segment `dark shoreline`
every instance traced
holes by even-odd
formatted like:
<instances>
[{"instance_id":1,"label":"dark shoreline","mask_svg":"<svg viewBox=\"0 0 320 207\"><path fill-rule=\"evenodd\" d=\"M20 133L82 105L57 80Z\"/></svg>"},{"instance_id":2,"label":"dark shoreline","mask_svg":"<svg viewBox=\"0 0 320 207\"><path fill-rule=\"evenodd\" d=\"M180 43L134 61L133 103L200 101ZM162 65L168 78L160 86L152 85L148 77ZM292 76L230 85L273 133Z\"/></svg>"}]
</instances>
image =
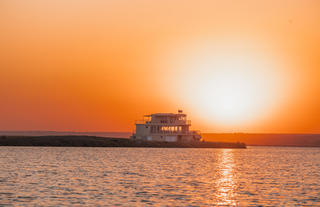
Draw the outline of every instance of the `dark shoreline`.
<instances>
[{"instance_id":1,"label":"dark shoreline","mask_svg":"<svg viewBox=\"0 0 320 207\"><path fill-rule=\"evenodd\" d=\"M247 146L277 146L298 147L320 147L320 134L288 134L282 133L284 134L260 133L255 133L257 134L251 133L215 133L207 134L205 133L201 136L207 141L213 140L217 142L223 141L224 142L236 142L238 141L246 143Z\"/></svg>"},{"instance_id":2,"label":"dark shoreline","mask_svg":"<svg viewBox=\"0 0 320 207\"><path fill-rule=\"evenodd\" d=\"M140 141L136 141L124 138L109 138L93 136L0 136L0 146L43 146L66 147L136 147L159 148L242 148L242 149L247 147L244 143L220 142L158 142Z\"/></svg>"}]
</instances>

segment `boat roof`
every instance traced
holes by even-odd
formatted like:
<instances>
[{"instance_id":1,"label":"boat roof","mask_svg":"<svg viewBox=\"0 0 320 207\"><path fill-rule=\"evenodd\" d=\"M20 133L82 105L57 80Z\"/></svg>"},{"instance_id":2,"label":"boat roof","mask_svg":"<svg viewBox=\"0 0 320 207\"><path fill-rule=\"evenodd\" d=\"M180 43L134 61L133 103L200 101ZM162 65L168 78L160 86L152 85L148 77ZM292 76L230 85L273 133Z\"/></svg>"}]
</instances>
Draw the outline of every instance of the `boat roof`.
<instances>
[{"instance_id":1,"label":"boat roof","mask_svg":"<svg viewBox=\"0 0 320 207\"><path fill-rule=\"evenodd\" d=\"M148 117L153 116L167 116L165 117L169 116L173 117L178 116L186 116L186 114L180 113L174 114L176 113L153 113L155 114L146 115L144 115Z\"/></svg>"}]
</instances>

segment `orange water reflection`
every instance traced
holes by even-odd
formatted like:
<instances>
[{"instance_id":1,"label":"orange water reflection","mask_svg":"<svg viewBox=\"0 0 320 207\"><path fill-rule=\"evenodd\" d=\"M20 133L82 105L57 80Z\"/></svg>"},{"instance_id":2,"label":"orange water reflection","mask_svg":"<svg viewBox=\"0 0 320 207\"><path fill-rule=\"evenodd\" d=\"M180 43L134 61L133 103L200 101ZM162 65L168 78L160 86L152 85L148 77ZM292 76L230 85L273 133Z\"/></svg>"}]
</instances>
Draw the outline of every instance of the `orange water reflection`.
<instances>
[{"instance_id":1,"label":"orange water reflection","mask_svg":"<svg viewBox=\"0 0 320 207\"><path fill-rule=\"evenodd\" d=\"M235 165L233 155L233 150L231 149L223 149L222 151L221 149L221 153L219 156L218 168L219 178L216 185L217 187L216 200L216 204L219 206L237 206L237 204L235 200L235 189L236 185L235 181L234 168Z\"/></svg>"}]
</instances>

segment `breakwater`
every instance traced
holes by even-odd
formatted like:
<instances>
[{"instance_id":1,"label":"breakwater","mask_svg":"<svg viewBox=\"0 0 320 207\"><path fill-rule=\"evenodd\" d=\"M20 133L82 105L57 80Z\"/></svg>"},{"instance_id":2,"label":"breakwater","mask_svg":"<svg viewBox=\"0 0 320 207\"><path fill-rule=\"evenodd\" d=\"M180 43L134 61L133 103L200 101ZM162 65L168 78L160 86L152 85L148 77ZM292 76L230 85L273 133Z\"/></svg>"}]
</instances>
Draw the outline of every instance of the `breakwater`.
<instances>
[{"instance_id":1,"label":"breakwater","mask_svg":"<svg viewBox=\"0 0 320 207\"><path fill-rule=\"evenodd\" d=\"M109 138L90 136L0 136L0 146L40 146L73 147L143 147L166 148L246 148L246 145L243 143L215 142L155 142L147 141L133 140L122 138Z\"/></svg>"}]
</instances>

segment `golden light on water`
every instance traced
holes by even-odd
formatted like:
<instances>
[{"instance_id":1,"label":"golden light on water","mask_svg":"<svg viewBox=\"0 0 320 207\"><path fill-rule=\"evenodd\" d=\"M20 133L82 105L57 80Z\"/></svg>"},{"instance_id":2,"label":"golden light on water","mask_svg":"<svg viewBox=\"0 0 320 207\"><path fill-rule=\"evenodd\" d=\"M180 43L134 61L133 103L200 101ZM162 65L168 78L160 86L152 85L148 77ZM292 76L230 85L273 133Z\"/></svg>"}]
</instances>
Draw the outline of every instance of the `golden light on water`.
<instances>
[{"instance_id":1,"label":"golden light on water","mask_svg":"<svg viewBox=\"0 0 320 207\"><path fill-rule=\"evenodd\" d=\"M235 189L236 185L234 177L234 165L233 154L232 149L223 149L220 156L218 170L219 175L220 173L220 177L216 183L217 187L217 191L215 200L217 201L217 205L220 206L234 206L236 205L235 196Z\"/></svg>"}]
</instances>

